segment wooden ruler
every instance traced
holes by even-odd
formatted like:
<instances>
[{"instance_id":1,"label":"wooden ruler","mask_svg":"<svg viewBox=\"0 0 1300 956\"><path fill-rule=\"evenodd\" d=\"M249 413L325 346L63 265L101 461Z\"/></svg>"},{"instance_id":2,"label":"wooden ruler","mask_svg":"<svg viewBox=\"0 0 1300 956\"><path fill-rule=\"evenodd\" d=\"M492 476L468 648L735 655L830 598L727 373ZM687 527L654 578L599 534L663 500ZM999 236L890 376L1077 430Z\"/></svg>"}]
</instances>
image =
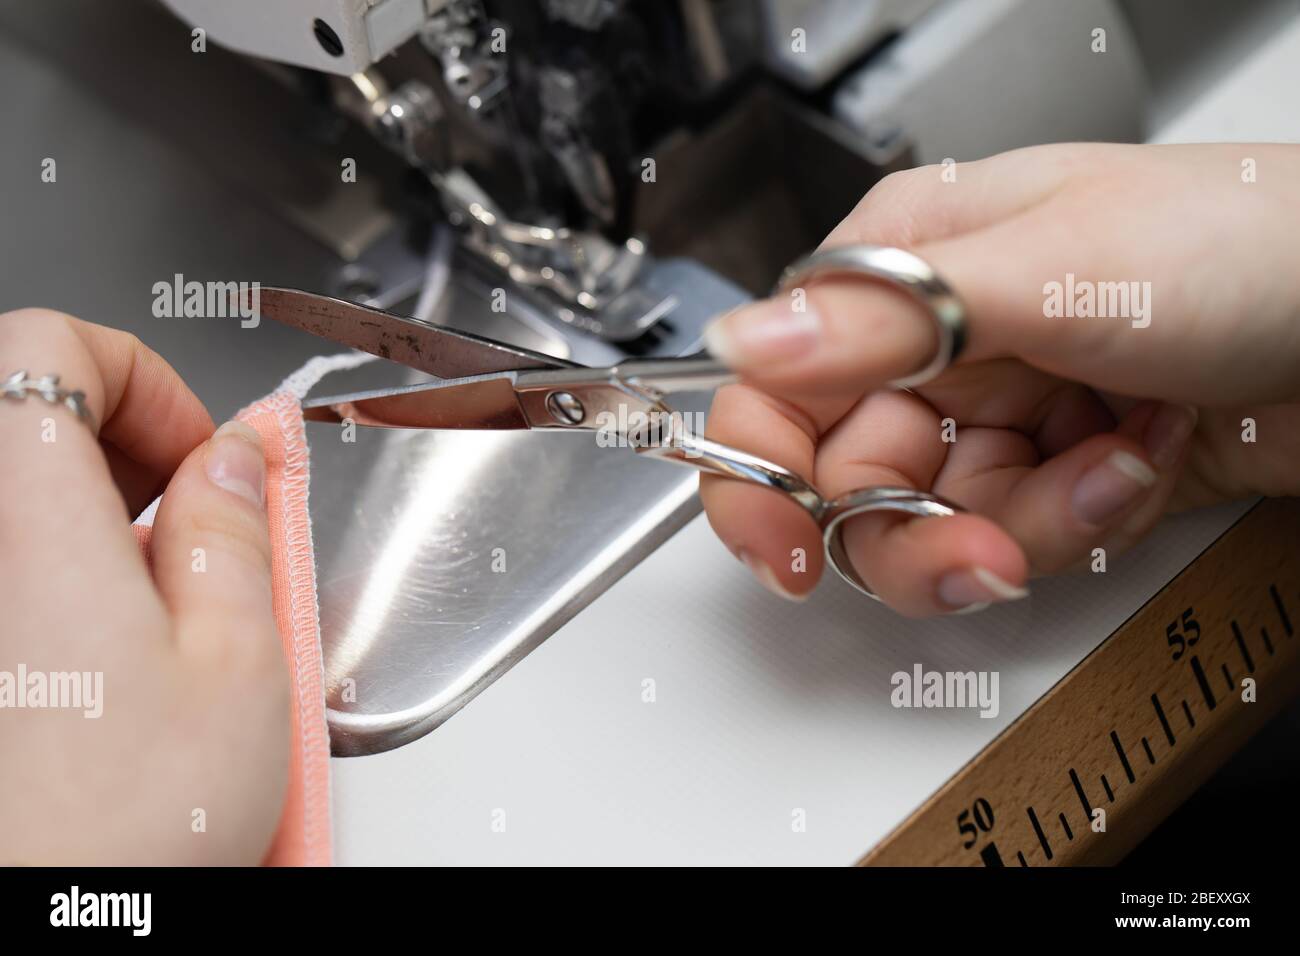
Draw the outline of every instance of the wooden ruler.
<instances>
[{"instance_id":1,"label":"wooden ruler","mask_svg":"<svg viewBox=\"0 0 1300 956\"><path fill-rule=\"evenodd\" d=\"M1236 749L1300 691L1300 499L1273 499L1259 503L860 861L864 865L957 865L1016 866L1102 864L1118 861L1205 780Z\"/></svg>"}]
</instances>

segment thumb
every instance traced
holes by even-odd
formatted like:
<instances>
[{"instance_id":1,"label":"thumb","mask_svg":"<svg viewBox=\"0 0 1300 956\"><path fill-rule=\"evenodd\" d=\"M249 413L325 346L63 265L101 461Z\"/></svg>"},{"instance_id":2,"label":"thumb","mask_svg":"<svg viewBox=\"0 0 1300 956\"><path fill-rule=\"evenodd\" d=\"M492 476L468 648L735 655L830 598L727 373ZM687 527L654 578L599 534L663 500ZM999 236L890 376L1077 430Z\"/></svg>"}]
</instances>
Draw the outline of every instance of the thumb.
<instances>
[{"instance_id":1,"label":"thumb","mask_svg":"<svg viewBox=\"0 0 1300 956\"><path fill-rule=\"evenodd\" d=\"M258 670L284 667L273 611L271 550L265 504L266 464L258 432L243 423L229 422L187 456L168 484L157 514L152 537L154 580L174 619L181 650L229 663L233 659Z\"/></svg>"}]
</instances>

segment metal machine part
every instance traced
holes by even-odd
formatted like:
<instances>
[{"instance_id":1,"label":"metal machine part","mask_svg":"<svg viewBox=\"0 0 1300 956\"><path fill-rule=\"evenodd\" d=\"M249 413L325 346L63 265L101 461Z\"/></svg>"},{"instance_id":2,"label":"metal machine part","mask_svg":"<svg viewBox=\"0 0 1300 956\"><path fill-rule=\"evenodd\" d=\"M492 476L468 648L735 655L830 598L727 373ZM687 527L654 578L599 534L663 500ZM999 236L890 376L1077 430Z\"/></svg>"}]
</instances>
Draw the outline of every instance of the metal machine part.
<instances>
[{"instance_id":1,"label":"metal machine part","mask_svg":"<svg viewBox=\"0 0 1300 956\"><path fill-rule=\"evenodd\" d=\"M541 108L540 141L556 160L586 213L603 225L613 225L617 215L615 178L607 159L600 151L583 125L583 120L591 108L593 93L592 79L588 72L551 67L539 73L538 101Z\"/></svg>"},{"instance_id":2,"label":"metal machine part","mask_svg":"<svg viewBox=\"0 0 1300 956\"><path fill-rule=\"evenodd\" d=\"M630 291L642 268L646 252L642 240L632 237L617 245L597 233L514 222L501 216L489 198L462 169L434 177L453 225L466 227L465 245L501 269L519 287L552 292L564 303L552 310L559 320L615 342L636 338L663 315L635 307L619 307L618 300Z\"/></svg>"},{"instance_id":3,"label":"metal machine part","mask_svg":"<svg viewBox=\"0 0 1300 956\"><path fill-rule=\"evenodd\" d=\"M507 66L504 28L494 37L487 36L491 28L479 0L453 0L421 26L419 36L421 44L441 62L443 79L449 95L474 114L490 115L505 92L507 80Z\"/></svg>"},{"instance_id":4,"label":"metal machine part","mask_svg":"<svg viewBox=\"0 0 1300 956\"><path fill-rule=\"evenodd\" d=\"M699 512L695 476L675 468L659 468L598 444L591 433L457 432L359 429L353 441L343 441L338 425L308 423L313 469L311 505L332 746L336 754L367 754L395 748L435 728ZM646 279L678 302L669 319L696 336L705 319L747 299L738 288L690 262L671 261L649 264ZM451 315L458 327L481 331L487 322L498 321L497 338L508 333L468 273L461 271L453 284ZM385 375L391 385L394 368L376 363L320 387L332 390ZM579 360L594 363L616 360L618 351L594 339ZM708 397L688 397L678 407L702 414Z\"/></svg>"},{"instance_id":5,"label":"metal machine part","mask_svg":"<svg viewBox=\"0 0 1300 956\"><path fill-rule=\"evenodd\" d=\"M533 292L533 301L564 323L612 342L635 340L664 313L634 291L647 254L643 241L629 230L630 186L655 132L634 127L632 120L646 102L675 89L665 78L681 72L718 72L716 63L692 69L706 47L689 41L714 24L712 11L696 9L690 19L679 17L675 6L633 5L624 0L557 0L537 6L512 0L450 0L420 31L420 43L438 60L447 93L481 136L506 145L498 153L499 164L519 172L510 183L485 179L480 167L438 165L428 170L450 221L466 230L465 246L504 272L513 285Z\"/></svg>"},{"instance_id":6,"label":"metal machine part","mask_svg":"<svg viewBox=\"0 0 1300 956\"><path fill-rule=\"evenodd\" d=\"M409 80L395 90L391 89L387 81L377 70L369 69L340 80L334 85L334 104L369 129L382 144L400 156L406 163L417 168L425 168L447 160L446 130L442 123L443 111L434 91L421 80Z\"/></svg>"},{"instance_id":7,"label":"metal machine part","mask_svg":"<svg viewBox=\"0 0 1300 956\"><path fill-rule=\"evenodd\" d=\"M363 71L414 35L429 14L441 7L447 0L161 0L181 18L206 34L209 40L237 51L330 74L345 75Z\"/></svg>"},{"instance_id":8,"label":"metal machine part","mask_svg":"<svg viewBox=\"0 0 1300 956\"><path fill-rule=\"evenodd\" d=\"M420 80L411 80L391 92L382 76L372 70L353 75L336 86L335 103L373 132L378 139L414 167L428 170L431 183L437 188L449 223L464 229L465 246L501 270L517 286L552 293L559 301L548 304L558 320L612 341L633 340L662 317L664 310L644 301L633 289L645 260L645 244L635 236L616 244L597 232L526 224L505 218L488 195L463 167L436 171L447 152L441 108L432 90ZM576 152L569 159L582 161Z\"/></svg>"},{"instance_id":9,"label":"metal machine part","mask_svg":"<svg viewBox=\"0 0 1300 956\"><path fill-rule=\"evenodd\" d=\"M647 250L630 228L633 185L656 140L681 123L674 110L698 111L744 63L718 17L745 24L757 13L753 0L728 5L689 0L679 5L609 0L367 0L315 0L315 4L168 0L169 6L189 23L234 49L346 78L331 84L333 105L360 122L407 163L426 174L448 219L465 229L465 245L565 324L614 342L635 339L664 314L634 292ZM321 88L307 78L300 78L304 91ZM317 49L306 48L309 23Z\"/></svg>"},{"instance_id":10,"label":"metal machine part","mask_svg":"<svg viewBox=\"0 0 1300 956\"><path fill-rule=\"evenodd\" d=\"M1053 141L1141 141L1147 86L1129 23L1112 0L948 0L913 25L900 39L846 78L834 93L832 111L842 123L861 134L874 160L883 164L909 153L918 164L974 160L1011 148ZM1006 107L993 111L972 111L965 100L952 94L958 85L979 90L981 96Z\"/></svg>"}]
</instances>

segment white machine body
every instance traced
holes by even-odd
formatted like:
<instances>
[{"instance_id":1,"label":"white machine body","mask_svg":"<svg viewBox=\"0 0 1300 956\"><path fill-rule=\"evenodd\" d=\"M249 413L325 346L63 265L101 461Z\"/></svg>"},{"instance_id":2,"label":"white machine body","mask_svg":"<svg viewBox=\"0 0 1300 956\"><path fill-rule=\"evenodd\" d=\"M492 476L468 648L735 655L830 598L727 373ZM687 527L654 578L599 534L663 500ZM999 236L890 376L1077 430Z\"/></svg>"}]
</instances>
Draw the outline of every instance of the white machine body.
<instances>
[{"instance_id":1,"label":"white machine body","mask_svg":"<svg viewBox=\"0 0 1300 956\"><path fill-rule=\"evenodd\" d=\"M162 0L175 14L195 28L205 31L206 39L231 50L297 66L338 75L351 75L362 71L413 36L427 17L445 4L445 0Z\"/></svg>"}]
</instances>

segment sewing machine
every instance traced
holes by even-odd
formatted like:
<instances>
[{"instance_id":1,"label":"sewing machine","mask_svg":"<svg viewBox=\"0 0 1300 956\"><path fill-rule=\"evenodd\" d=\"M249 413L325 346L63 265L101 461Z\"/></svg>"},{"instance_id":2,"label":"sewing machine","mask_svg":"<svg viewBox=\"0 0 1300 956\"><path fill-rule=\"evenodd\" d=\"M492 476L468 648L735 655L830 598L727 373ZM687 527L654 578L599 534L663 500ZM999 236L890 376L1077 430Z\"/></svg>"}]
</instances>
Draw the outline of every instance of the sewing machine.
<instances>
[{"instance_id":1,"label":"sewing machine","mask_svg":"<svg viewBox=\"0 0 1300 956\"><path fill-rule=\"evenodd\" d=\"M390 185L408 168L417 174L401 208L405 217L452 224L461 247L487 279L535 310L531 329L558 349L590 353L593 339L629 353L675 353L691 346L696 330L654 280L657 262L680 256L753 292L766 291L778 267L820 239L874 179L891 169L1063 138L1132 139L1139 132L1142 78L1128 29L1107 0L1073 5L922 0L682 0L663 4L637 0L235 0L162 0L192 27L194 50L212 43L249 56L297 91L327 149L340 141L349 121L370 133L397 161L373 172ZM1060 81L1036 84L1030 109L968 119L935 105L954 78L988 85L991 96L1012 77L999 66L1014 51L1018 74L1060 74ZM394 250L376 235L354 236L339 250L353 261L340 290L355 298L391 303L414 288L395 275ZM1097 52L1073 42L1076 31L1100 31L1108 70L1070 70ZM343 158L340 187L356 180L358 159ZM692 269L669 284L711 281L702 270ZM429 238L420 234L405 247L420 255Z\"/></svg>"},{"instance_id":2,"label":"sewing machine","mask_svg":"<svg viewBox=\"0 0 1300 956\"><path fill-rule=\"evenodd\" d=\"M320 344L281 328L148 319L151 287L174 274L305 288L425 317L584 364L695 351L707 319L770 288L781 267L815 245L879 178L896 169L1056 140L1143 140L1152 99L1148 74L1165 72L1149 49L1153 17L1115 0L122 0L0 5L7 68L40 114L17 113L32 151L89 156L95 171L41 196L16 191L6 206L39 240L8 238L6 287L12 295L134 330L172 361L218 416L265 392ZM365 432L344 443L336 426L312 425L312 512L334 753L398 758L610 588L699 513L693 474L623 460L574 435ZM398 370L374 366L349 374L354 384L391 383ZM50 241L35 223L82 224ZM67 261L79 263L80 283L63 281ZM85 224L114 222L112 242Z\"/></svg>"}]
</instances>

